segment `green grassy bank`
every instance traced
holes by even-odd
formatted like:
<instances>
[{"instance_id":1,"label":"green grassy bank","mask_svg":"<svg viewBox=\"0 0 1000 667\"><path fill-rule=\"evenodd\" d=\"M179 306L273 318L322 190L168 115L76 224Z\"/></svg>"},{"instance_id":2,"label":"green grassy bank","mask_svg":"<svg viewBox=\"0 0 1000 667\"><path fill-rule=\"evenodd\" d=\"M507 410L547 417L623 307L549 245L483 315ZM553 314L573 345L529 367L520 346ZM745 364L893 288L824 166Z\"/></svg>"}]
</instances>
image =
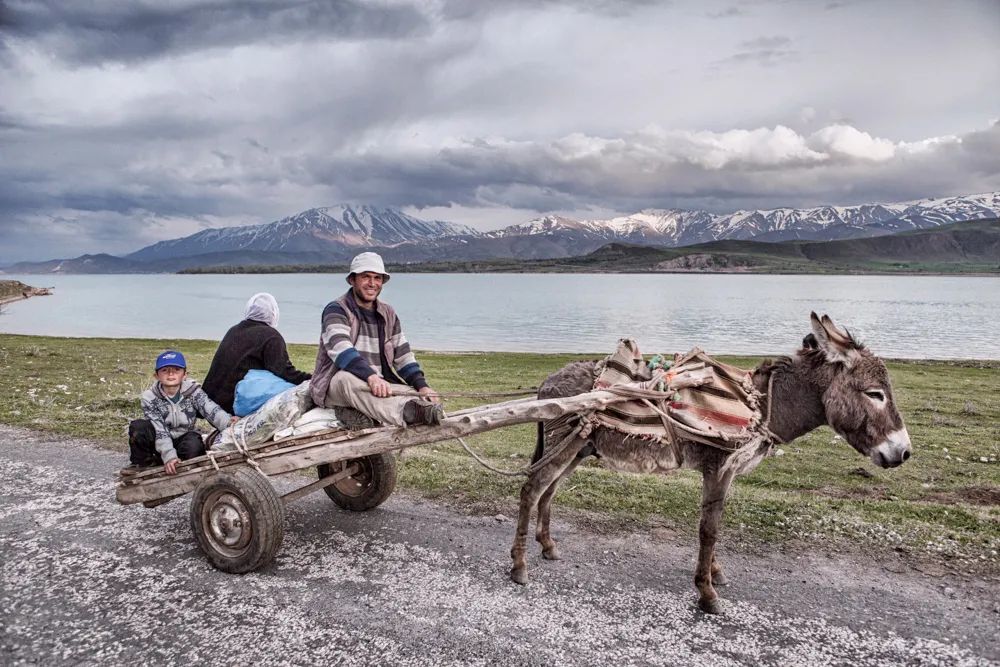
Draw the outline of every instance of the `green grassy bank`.
<instances>
[{"instance_id":1,"label":"green grassy bank","mask_svg":"<svg viewBox=\"0 0 1000 667\"><path fill-rule=\"evenodd\" d=\"M737 482L726 512L724 545L775 543L859 547L872 553L894 552L921 562L993 574L1000 570L1000 362L897 361L889 364L899 402L914 445L914 457L900 469L879 470L824 428L783 447L784 454L765 460L757 470ZM125 423L139 415L139 393L150 383L153 358L168 346L183 350L196 380L204 376L217 343L211 341L78 339L0 335L0 422L96 439L112 449L125 451ZM587 464L560 489L556 509L565 517L569 506L597 526L662 526L695 537L701 478L687 470L668 477L621 475ZM443 499L476 512L513 514L520 482L482 469L455 442L408 449L401 471L400 486L425 496ZM508 391L533 387L568 360L587 356L492 353L447 354L423 353L419 357L434 387L443 392ZM505 468L518 468L528 463L534 444L534 426L526 425L489 432L470 439L468 444ZM292 345L289 351L298 368L311 368L315 347ZM492 399L448 400L448 410L488 402ZM750 368L756 359L724 356L727 362Z\"/></svg>"}]
</instances>

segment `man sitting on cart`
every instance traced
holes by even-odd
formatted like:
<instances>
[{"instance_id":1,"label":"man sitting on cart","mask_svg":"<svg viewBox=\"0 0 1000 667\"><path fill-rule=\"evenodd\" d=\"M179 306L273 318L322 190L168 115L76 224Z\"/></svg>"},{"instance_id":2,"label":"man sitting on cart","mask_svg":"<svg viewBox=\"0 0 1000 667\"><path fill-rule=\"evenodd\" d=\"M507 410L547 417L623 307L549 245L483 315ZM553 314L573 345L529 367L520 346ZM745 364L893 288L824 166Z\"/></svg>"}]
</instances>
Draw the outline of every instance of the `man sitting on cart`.
<instances>
[{"instance_id":1,"label":"man sitting on cart","mask_svg":"<svg viewBox=\"0 0 1000 667\"><path fill-rule=\"evenodd\" d=\"M322 314L322 330L314 373L310 383L312 399L320 407L344 406L353 408L382 424L397 426L440 423L444 413L437 394L430 388L403 332L400 321L392 307L378 298L384 285L390 278L379 255L373 252L364 252L353 258L347 278L350 288L344 295L327 305ZM402 389L406 384L417 392Z\"/></svg>"}]
</instances>

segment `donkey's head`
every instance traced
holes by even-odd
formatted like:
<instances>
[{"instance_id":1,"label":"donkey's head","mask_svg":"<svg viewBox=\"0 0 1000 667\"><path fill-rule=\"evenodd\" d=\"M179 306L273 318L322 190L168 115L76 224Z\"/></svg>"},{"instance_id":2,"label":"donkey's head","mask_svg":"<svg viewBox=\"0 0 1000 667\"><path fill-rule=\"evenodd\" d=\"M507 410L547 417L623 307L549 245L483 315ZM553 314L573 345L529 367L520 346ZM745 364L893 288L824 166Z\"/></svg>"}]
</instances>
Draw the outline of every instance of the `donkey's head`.
<instances>
[{"instance_id":1,"label":"donkey's head","mask_svg":"<svg viewBox=\"0 0 1000 667\"><path fill-rule=\"evenodd\" d=\"M830 374L830 381L823 394L822 400L828 424L854 448L871 459L874 464L887 468L901 465L911 454L910 438L895 403L887 369L883 361L871 353L848 332L838 328L828 316L819 317L812 312L811 319L813 334L804 341L807 354L822 355L825 359L824 369Z\"/></svg>"}]
</instances>

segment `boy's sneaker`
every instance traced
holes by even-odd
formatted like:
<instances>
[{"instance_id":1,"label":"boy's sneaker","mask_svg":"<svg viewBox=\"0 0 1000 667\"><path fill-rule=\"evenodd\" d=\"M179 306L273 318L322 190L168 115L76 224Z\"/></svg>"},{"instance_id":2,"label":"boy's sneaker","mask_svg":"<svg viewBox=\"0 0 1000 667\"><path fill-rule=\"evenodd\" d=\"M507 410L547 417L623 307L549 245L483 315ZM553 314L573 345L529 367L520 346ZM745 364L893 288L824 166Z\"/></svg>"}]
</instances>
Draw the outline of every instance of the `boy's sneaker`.
<instances>
[{"instance_id":1,"label":"boy's sneaker","mask_svg":"<svg viewBox=\"0 0 1000 667\"><path fill-rule=\"evenodd\" d=\"M152 465L142 465L131 463L119 471L120 476L125 477L131 476L152 468L156 466Z\"/></svg>"},{"instance_id":2,"label":"boy's sneaker","mask_svg":"<svg viewBox=\"0 0 1000 667\"><path fill-rule=\"evenodd\" d=\"M405 403L403 414L404 422L408 425L439 425L444 417L444 412L441 404L420 400L413 400Z\"/></svg>"}]
</instances>

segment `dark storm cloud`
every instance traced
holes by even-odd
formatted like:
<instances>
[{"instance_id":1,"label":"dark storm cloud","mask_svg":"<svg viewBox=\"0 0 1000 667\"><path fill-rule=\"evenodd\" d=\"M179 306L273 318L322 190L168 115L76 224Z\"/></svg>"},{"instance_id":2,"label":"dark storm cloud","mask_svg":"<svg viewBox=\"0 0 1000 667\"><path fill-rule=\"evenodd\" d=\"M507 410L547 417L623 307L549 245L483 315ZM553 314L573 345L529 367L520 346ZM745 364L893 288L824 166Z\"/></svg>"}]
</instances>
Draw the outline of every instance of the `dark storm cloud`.
<instances>
[{"instance_id":1,"label":"dark storm cloud","mask_svg":"<svg viewBox=\"0 0 1000 667\"><path fill-rule=\"evenodd\" d=\"M742 16L746 14L745 10L737 6L731 6L724 9L709 12L705 15L710 18L717 19L733 18L732 17Z\"/></svg>"},{"instance_id":2,"label":"dark storm cloud","mask_svg":"<svg viewBox=\"0 0 1000 667\"><path fill-rule=\"evenodd\" d=\"M715 61L710 65L714 69L724 69L728 67L749 64L755 64L765 67L773 67L798 60L801 54L798 50L790 48L792 40L785 36L764 36L741 42L738 47L740 50L729 56Z\"/></svg>"},{"instance_id":3,"label":"dark storm cloud","mask_svg":"<svg viewBox=\"0 0 1000 667\"><path fill-rule=\"evenodd\" d=\"M267 3L243 0L209 0L192 4L119 2L115 0L99 0L95 2L75 2L71 0L16 0L3 6L3 39L7 48L15 48L11 40L21 39L40 44L68 60L77 62L134 61L214 47L229 47L247 43L320 38L358 39L396 38L420 32L428 27L426 17L414 7L405 5L374 5L356 0L285 0Z\"/></svg>"},{"instance_id":4,"label":"dark storm cloud","mask_svg":"<svg viewBox=\"0 0 1000 667\"><path fill-rule=\"evenodd\" d=\"M775 49L789 45L791 41L790 37L777 35L779 36L764 36L749 40L740 43L740 47L748 50L767 49Z\"/></svg>"},{"instance_id":5,"label":"dark storm cloud","mask_svg":"<svg viewBox=\"0 0 1000 667\"><path fill-rule=\"evenodd\" d=\"M360 0L206 0L190 3L149 2L139 3L104 0L77 2L70 0L13 0L0 4L0 48L15 49L17 39L37 44L71 62L87 63L140 61L173 54L254 43L280 43L292 40L328 39L347 40L396 39L428 34L435 14L445 21L481 20L486 16L521 9L537 10L549 6L566 6L584 12L623 17L639 7L666 4L655 0L507 0L503 1L453 0L443 3L439 12L430 12L421 4L373 3Z\"/></svg>"},{"instance_id":6,"label":"dark storm cloud","mask_svg":"<svg viewBox=\"0 0 1000 667\"><path fill-rule=\"evenodd\" d=\"M643 7L658 6L668 6L674 3L667 0L446 0L441 7L441 17L450 20L467 20L514 10L534 10L557 7L568 7L577 11L609 16L626 16Z\"/></svg>"}]
</instances>

